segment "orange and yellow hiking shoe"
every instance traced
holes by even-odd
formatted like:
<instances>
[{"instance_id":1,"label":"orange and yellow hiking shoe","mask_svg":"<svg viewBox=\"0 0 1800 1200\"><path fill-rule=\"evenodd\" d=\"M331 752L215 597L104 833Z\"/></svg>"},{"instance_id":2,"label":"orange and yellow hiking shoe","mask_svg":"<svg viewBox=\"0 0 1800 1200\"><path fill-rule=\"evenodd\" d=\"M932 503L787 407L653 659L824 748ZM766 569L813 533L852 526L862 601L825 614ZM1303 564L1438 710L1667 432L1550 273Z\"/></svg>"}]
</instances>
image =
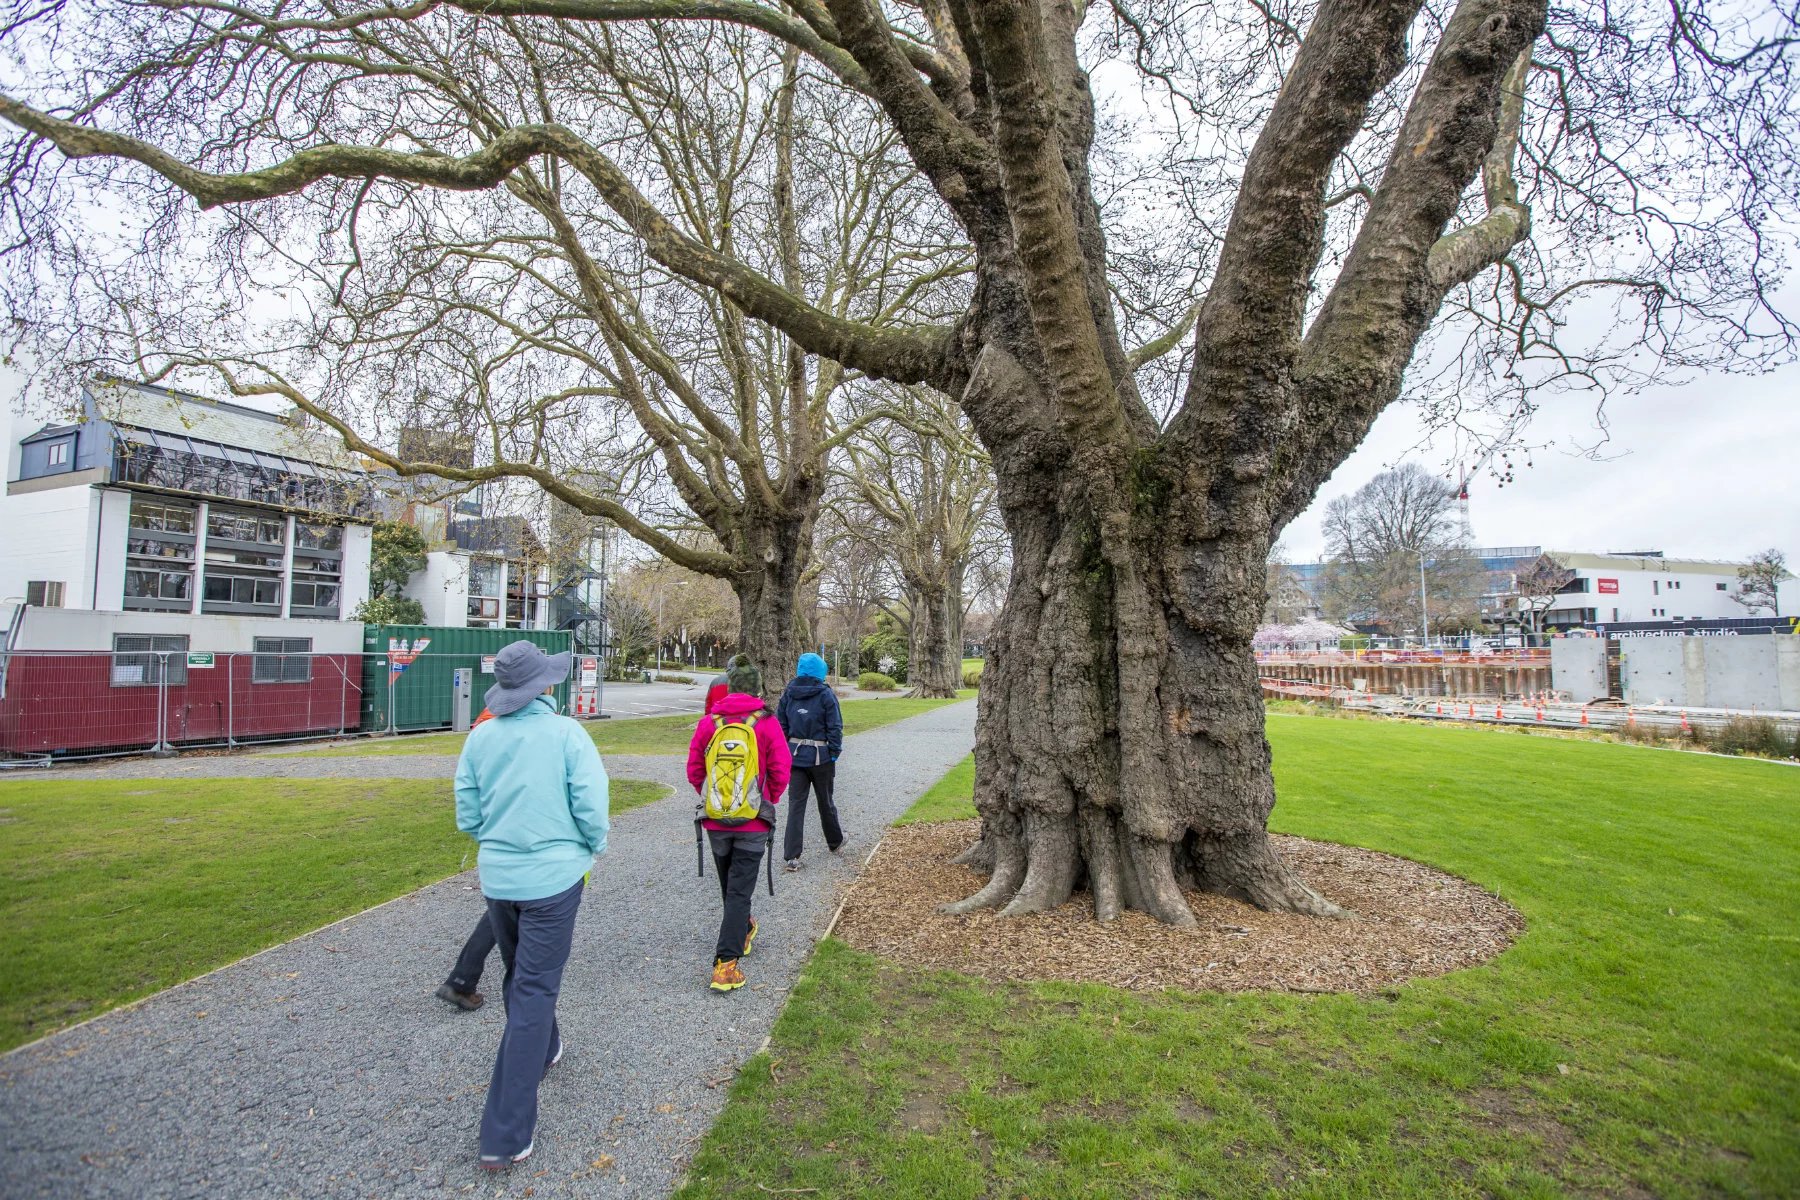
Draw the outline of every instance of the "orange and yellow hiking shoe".
<instances>
[{"instance_id":1,"label":"orange and yellow hiking shoe","mask_svg":"<svg viewBox=\"0 0 1800 1200\"><path fill-rule=\"evenodd\" d=\"M756 920L751 917L749 924L743 947L743 956L748 956L751 952L758 928Z\"/></svg>"},{"instance_id":2,"label":"orange and yellow hiking shoe","mask_svg":"<svg viewBox=\"0 0 1800 1200\"><path fill-rule=\"evenodd\" d=\"M725 992L742 987L747 980L739 968L736 960L716 960L710 983L711 989L720 992Z\"/></svg>"}]
</instances>

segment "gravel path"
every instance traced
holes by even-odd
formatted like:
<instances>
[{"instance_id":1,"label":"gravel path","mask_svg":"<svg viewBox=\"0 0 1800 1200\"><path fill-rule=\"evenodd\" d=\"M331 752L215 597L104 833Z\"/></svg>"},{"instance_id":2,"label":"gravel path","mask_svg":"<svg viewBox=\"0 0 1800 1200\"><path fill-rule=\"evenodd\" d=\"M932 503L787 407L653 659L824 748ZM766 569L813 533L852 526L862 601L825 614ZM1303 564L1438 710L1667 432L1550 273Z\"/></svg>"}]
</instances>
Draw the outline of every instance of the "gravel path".
<instances>
[{"instance_id":1,"label":"gravel path","mask_svg":"<svg viewBox=\"0 0 1800 1200\"><path fill-rule=\"evenodd\" d=\"M840 766L838 795L851 846L843 857L825 855L812 820L806 871L777 877L775 898L756 901L765 926L746 968L752 985L723 998L704 987L718 915L717 880L696 878L689 792L620 816L585 900L560 1006L568 1054L544 1084L535 1156L498 1180L474 1168L476 1126L503 1019L497 997L477 1014L461 1014L431 997L482 906L471 871L0 1057L0 1195L7 1197L379 1197L456 1195L654 1197L666 1195L725 1099L726 1083L766 1037L792 983L879 831L972 747L975 706L965 702L853 737ZM680 759L617 759L607 764L616 776L652 777L650 763L680 771ZM351 759L366 774L397 759ZM498 992L498 956L483 989Z\"/></svg>"}]
</instances>

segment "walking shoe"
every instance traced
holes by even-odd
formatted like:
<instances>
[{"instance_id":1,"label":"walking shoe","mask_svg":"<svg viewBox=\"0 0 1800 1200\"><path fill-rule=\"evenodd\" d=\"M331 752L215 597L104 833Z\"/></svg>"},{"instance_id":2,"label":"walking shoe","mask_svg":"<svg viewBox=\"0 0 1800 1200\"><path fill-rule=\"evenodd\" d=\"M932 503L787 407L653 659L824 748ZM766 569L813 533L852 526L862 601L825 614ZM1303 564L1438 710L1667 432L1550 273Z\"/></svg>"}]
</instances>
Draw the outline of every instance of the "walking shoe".
<instances>
[{"instance_id":1,"label":"walking shoe","mask_svg":"<svg viewBox=\"0 0 1800 1200\"><path fill-rule=\"evenodd\" d=\"M797 858L785 861L784 870L787 872L798 872L801 868L801 860Z\"/></svg>"},{"instance_id":2,"label":"walking shoe","mask_svg":"<svg viewBox=\"0 0 1800 1200\"><path fill-rule=\"evenodd\" d=\"M744 942L743 951L743 956L748 956L751 952L758 929L758 925L755 919L751 918L749 922L749 928Z\"/></svg>"},{"instance_id":3,"label":"walking shoe","mask_svg":"<svg viewBox=\"0 0 1800 1200\"><path fill-rule=\"evenodd\" d=\"M479 992L462 993L455 991L447 981L435 991L436 997L463 1011L473 1011L480 1008L485 1003L485 997Z\"/></svg>"},{"instance_id":4,"label":"walking shoe","mask_svg":"<svg viewBox=\"0 0 1800 1200\"><path fill-rule=\"evenodd\" d=\"M564 1052L564 1043L559 1039L555 1052L547 1062L545 1066L546 1073L551 1068L555 1067L562 1059Z\"/></svg>"},{"instance_id":5,"label":"walking shoe","mask_svg":"<svg viewBox=\"0 0 1800 1200\"><path fill-rule=\"evenodd\" d=\"M746 983L746 978L738 966L737 960L728 960L720 959L715 962L710 984L711 989L720 992L725 992L742 987Z\"/></svg>"},{"instance_id":6,"label":"walking shoe","mask_svg":"<svg viewBox=\"0 0 1800 1200\"><path fill-rule=\"evenodd\" d=\"M828 847L829 852L833 854L838 854L847 843L848 839L847 835L836 844Z\"/></svg>"},{"instance_id":7,"label":"walking shoe","mask_svg":"<svg viewBox=\"0 0 1800 1200\"><path fill-rule=\"evenodd\" d=\"M478 1159L478 1166L484 1170L495 1171L506 1169L529 1158L533 1152L534 1143L528 1143L524 1149L514 1155L480 1155Z\"/></svg>"}]
</instances>

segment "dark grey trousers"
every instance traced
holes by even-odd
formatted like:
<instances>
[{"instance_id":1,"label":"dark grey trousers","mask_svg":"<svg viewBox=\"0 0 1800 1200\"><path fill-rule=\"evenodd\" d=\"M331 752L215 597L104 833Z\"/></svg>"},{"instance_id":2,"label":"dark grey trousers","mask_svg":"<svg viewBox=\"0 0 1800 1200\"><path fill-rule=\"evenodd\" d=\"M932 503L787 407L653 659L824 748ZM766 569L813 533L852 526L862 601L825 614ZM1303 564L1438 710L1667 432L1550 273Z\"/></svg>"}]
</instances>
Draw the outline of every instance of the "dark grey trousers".
<instances>
[{"instance_id":1,"label":"dark grey trousers","mask_svg":"<svg viewBox=\"0 0 1800 1200\"><path fill-rule=\"evenodd\" d=\"M751 918L752 900L764 854L771 851L773 832L731 832L708 830L707 834L721 886L723 913L715 950L715 960L734 960L741 957Z\"/></svg>"},{"instance_id":2,"label":"dark grey trousers","mask_svg":"<svg viewBox=\"0 0 1800 1200\"><path fill-rule=\"evenodd\" d=\"M805 831L805 821L809 789L816 793L820 824L828 849L834 849L842 843L844 838L834 800L835 762L826 761L812 767L794 767L791 774L784 835L784 859L788 861L799 859L802 855Z\"/></svg>"},{"instance_id":3,"label":"dark grey trousers","mask_svg":"<svg viewBox=\"0 0 1800 1200\"><path fill-rule=\"evenodd\" d=\"M503 991L506 1013L506 1026L496 1058L480 1128L481 1155L514 1155L532 1142L538 1112L538 1088L547 1065L561 1045L555 1011L585 882L579 881L561 893L542 899L514 901L488 898L488 916L506 968Z\"/></svg>"}]
</instances>

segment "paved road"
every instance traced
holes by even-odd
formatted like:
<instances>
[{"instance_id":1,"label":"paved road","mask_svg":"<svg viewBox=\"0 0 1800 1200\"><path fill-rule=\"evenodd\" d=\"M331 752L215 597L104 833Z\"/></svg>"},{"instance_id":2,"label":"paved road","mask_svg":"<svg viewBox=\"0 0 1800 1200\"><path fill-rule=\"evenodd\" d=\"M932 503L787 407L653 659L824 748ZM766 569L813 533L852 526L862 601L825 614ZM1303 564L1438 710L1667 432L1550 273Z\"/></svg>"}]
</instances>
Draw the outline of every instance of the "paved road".
<instances>
[{"instance_id":1,"label":"paved road","mask_svg":"<svg viewBox=\"0 0 1800 1200\"><path fill-rule=\"evenodd\" d=\"M725 1084L766 1036L793 980L880 829L973 746L974 704L965 702L854 737L840 765L839 796L852 847L843 857L809 849L807 871L777 875L775 898L757 898L764 929L746 966L752 986L722 998L704 988L718 913L717 881L695 878L690 799L682 794L621 816L584 904L561 1006L568 1056L545 1082L535 1156L498 1182L473 1167L480 1107L503 1019L497 1002L474 1014L460 1014L430 996L481 909L473 873L453 878L0 1058L0 1195L7 1197L397 1197L462 1195L664 1197L724 1100ZM617 775L635 774L622 759L610 764Z\"/></svg>"},{"instance_id":2,"label":"paved road","mask_svg":"<svg viewBox=\"0 0 1800 1200\"><path fill-rule=\"evenodd\" d=\"M699 682L692 685L657 683L606 683L601 696L601 712L616 718L669 715L676 713L698 713L703 709L706 685L717 672L706 669L685 673Z\"/></svg>"}]
</instances>

